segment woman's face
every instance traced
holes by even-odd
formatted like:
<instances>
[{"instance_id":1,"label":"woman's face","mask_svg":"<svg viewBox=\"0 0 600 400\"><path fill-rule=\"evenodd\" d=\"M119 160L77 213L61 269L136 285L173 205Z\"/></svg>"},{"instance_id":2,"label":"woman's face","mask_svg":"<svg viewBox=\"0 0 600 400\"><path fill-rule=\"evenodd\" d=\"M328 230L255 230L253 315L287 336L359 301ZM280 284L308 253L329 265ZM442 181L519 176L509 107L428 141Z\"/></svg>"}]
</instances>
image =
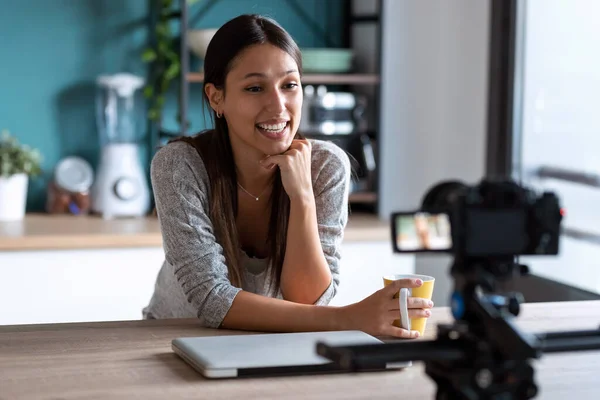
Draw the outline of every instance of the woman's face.
<instances>
[{"instance_id":1,"label":"woman's face","mask_svg":"<svg viewBox=\"0 0 600 400\"><path fill-rule=\"evenodd\" d=\"M303 98L298 66L289 54L275 46L268 44L250 46L238 56L226 78L224 95L217 110L222 113L228 125L231 143L234 148L255 153L258 158L267 155L280 154L288 150L299 126Z\"/></svg>"}]
</instances>

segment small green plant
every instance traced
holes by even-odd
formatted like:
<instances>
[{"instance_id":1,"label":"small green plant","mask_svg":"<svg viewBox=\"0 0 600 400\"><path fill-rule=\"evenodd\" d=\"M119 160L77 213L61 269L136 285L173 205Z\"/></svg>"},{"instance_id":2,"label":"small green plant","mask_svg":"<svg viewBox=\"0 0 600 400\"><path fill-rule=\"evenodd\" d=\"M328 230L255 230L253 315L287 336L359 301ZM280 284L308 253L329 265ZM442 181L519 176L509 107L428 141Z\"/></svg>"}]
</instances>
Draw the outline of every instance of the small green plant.
<instances>
[{"instance_id":1,"label":"small green plant","mask_svg":"<svg viewBox=\"0 0 600 400\"><path fill-rule=\"evenodd\" d=\"M38 150L30 148L29 146L20 144L16 138L10 135L7 130L3 130L0 136L0 177L6 178L16 174L24 173L30 176L35 176L41 174L41 156Z\"/></svg>"},{"instance_id":2,"label":"small green plant","mask_svg":"<svg viewBox=\"0 0 600 400\"><path fill-rule=\"evenodd\" d=\"M144 62L151 63L151 76L150 80L144 89L144 94L150 101L150 106L148 112L148 117L154 121L160 121L165 100L165 95L172 81L179 76L181 68L175 35L173 34L170 23L173 18L173 0L155 0L150 3L156 8L157 18L154 28L155 41L153 46L146 48L142 54L142 59Z\"/></svg>"},{"instance_id":3,"label":"small green plant","mask_svg":"<svg viewBox=\"0 0 600 400\"><path fill-rule=\"evenodd\" d=\"M171 21L178 18L177 13L178 9L173 0L150 0L150 4L156 14L156 20L151 28L154 39L152 45L144 49L141 58L143 62L150 64L150 79L144 89L144 95L150 102L148 113L149 119L156 122L161 122L163 108L165 104L165 95L172 81L181 77L180 49L178 41L181 38L172 31ZM201 0L187 0L188 7ZM186 33L180 31L180 35Z\"/></svg>"}]
</instances>

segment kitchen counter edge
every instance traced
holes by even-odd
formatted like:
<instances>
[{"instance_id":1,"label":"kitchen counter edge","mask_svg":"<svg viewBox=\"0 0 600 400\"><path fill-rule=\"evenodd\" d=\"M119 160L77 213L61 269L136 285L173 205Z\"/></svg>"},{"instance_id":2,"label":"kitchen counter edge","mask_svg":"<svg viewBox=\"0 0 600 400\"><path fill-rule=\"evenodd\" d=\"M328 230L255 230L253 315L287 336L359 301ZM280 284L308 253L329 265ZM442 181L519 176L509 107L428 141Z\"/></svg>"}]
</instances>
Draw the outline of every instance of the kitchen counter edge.
<instances>
[{"instance_id":1,"label":"kitchen counter edge","mask_svg":"<svg viewBox=\"0 0 600 400\"><path fill-rule=\"evenodd\" d=\"M40 214L27 214L22 221L6 222L0 222L0 251L66 250L120 248L161 247L162 241L158 219L153 216L138 218L129 218L106 220L98 216L84 216ZM372 214L352 213L349 217L348 224L344 233L344 242L390 241L391 233L389 223Z\"/></svg>"}]
</instances>

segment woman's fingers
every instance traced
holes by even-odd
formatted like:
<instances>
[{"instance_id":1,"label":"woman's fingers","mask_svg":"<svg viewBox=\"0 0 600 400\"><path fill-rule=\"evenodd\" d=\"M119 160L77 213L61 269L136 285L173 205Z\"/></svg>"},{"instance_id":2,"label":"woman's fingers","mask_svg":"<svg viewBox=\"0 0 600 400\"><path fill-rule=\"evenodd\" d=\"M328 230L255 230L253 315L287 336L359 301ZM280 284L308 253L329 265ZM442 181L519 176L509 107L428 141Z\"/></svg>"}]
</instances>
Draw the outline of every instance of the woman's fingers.
<instances>
[{"instance_id":1,"label":"woman's fingers","mask_svg":"<svg viewBox=\"0 0 600 400\"><path fill-rule=\"evenodd\" d=\"M433 302L427 299L415 297L409 297L407 304L408 308L432 308L434 304L433 303Z\"/></svg>"},{"instance_id":2,"label":"woman's fingers","mask_svg":"<svg viewBox=\"0 0 600 400\"><path fill-rule=\"evenodd\" d=\"M428 309L433 307L433 303L429 300L420 298L409 297L407 303L407 308L412 309ZM399 301L396 297L388 301L388 310L399 310Z\"/></svg>"},{"instance_id":3,"label":"woman's fingers","mask_svg":"<svg viewBox=\"0 0 600 400\"><path fill-rule=\"evenodd\" d=\"M289 156L285 155L273 155L260 161L261 165L266 168L272 168L275 166L277 166L285 168L289 167L291 160Z\"/></svg>"},{"instance_id":4,"label":"woman's fingers","mask_svg":"<svg viewBox=\"0 0 600 400\"><path fill-rule=\"evenodd\" d=\"M414 288L422 286L422 280L418 279L408 278L403 279L399 279L393 282L386 286L383 290L392 297L395 294L402 288Z\"/></svg>"},{"instance_id":5,"label":"woman's fingers","mask_svg":"<svg viewBox=\"0 0 600 400\"><path fill-rule=\"evenodd\" d=\"M409 309L408 312L409 318L427 318L431 316L431 311L427 309Z\"/></svg>"},{"instance_id":6,"label":"woman's fingers","mask_svg":"<svg viewBox=\"0 0 600 400\"><path fill-rule=\"evenodd\" d=\"M428 309L410 309L409 308L408 313L409 318L429 318L432 314L430 310ZM399 310L390 310L387 314L388 320L392 321L400 319L400 315Z\"/></svg>"},{"instance_id":7,"label":"woman's fingers","mask_svg":"<svg viewBox=\"0 0 600 400\"><path fill-rule=\"evenodd\" d=\"M309 150L311 150L312 146L310 142L306 139L294 139L290 145L290 149L295 149L302 150L305 148Z\"/></svg>"},{"instance_id":8,"label":"woman's fingers","mask_svg":"<svg viewBox=\"0 0 600 400\"><path fill-rule=\"evenodd\" d=\"M395 337L402 338L411 339L418 338L420 335L418 331L411 331L391 325L389 325L383 334Z\"/></svg>"}]
</instances>

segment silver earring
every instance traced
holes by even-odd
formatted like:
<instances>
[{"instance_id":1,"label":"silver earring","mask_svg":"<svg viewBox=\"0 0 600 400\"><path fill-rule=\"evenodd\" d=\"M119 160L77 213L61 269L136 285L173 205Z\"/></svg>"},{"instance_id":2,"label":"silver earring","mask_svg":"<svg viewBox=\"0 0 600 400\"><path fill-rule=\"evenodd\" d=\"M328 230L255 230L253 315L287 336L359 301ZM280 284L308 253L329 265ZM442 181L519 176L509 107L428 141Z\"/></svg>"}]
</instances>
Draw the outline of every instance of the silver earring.
<instances>
[{"instance_id":1,"label":"silver earring","mask_svg":"<svg viewBox=\"0 0 600 400\"><path fill-rule=\"evenodd\" d=\"M217 119L218 117L220 119L222 116L222 114L218 112L216 112Z\"/></svg>"}]
</instances>

